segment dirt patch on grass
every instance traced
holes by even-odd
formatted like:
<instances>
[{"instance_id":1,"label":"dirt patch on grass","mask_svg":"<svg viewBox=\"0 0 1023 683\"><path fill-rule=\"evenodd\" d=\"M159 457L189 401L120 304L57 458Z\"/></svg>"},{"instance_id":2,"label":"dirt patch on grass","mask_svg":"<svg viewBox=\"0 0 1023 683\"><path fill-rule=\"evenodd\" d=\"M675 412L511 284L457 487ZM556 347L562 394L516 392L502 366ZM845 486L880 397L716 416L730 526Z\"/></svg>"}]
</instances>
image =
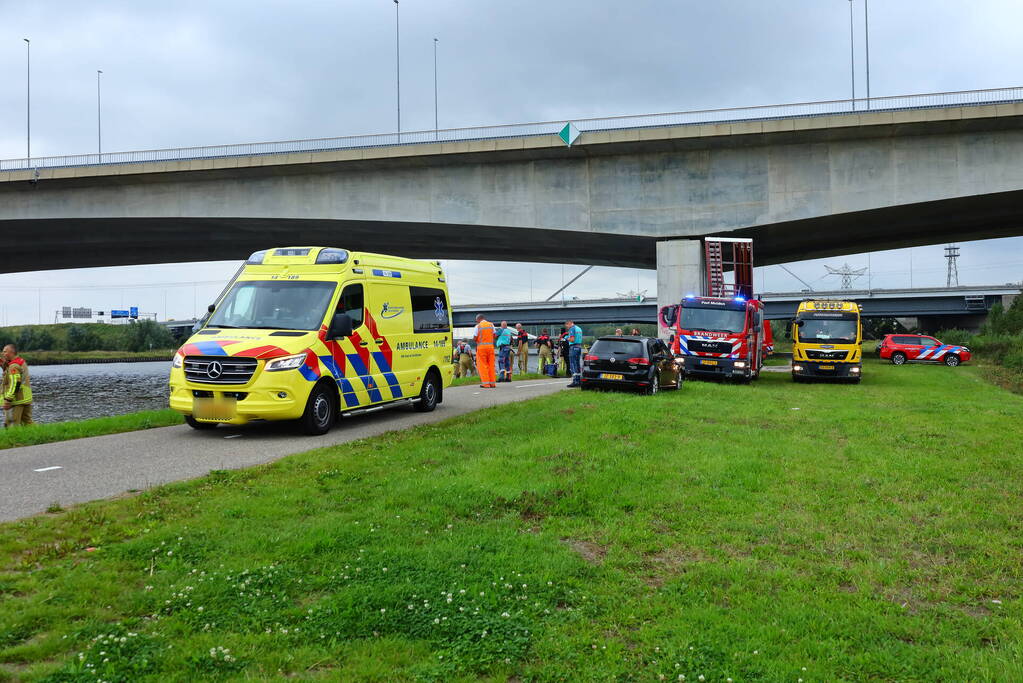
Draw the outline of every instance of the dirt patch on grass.
<instances>
[{"instance_id":1,"label":"dirt patch on grass","mask_svg":"<svg viewBox=\"0 0 1023 683\"><path fill-rule=\"evenodd\" d=\"M594 565L601 565L607 553L607 547L590 541L566 538L561 540L566 544L589 564Z\"/></svg>"},{"instance_id":2,"label":"dirt patch on grass","mask_svg":"<svg viewBox=\"0 0 1023 683\"><path fill-rule=\"evenodd\" d=\"M659 587L665 584L668 580L685 572L689 567L709 561L709 557L701 550L697 548L674 546L655 553L649 554L644 558L643 565L646 575L644 581L650 586Z\"/></svg>"}]
</instances>

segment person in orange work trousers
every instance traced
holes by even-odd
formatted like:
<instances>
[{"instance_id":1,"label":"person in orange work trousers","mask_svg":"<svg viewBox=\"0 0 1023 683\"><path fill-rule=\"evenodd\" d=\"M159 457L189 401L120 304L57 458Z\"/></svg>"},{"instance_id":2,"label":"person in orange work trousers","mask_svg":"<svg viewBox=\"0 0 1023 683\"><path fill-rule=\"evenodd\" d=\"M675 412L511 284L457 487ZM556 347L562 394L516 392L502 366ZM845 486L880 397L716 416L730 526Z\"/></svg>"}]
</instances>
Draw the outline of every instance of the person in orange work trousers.
<instances>
[{"instance_id":1,"label":"person in orange work trousers","mask_svg":"<svg viewBox=\"0 0 1023 683\"><path fill-rule=\"evenodd\" d=\"M496 388L494 345L495 334L494 325L481 314L476 317L477 324L474 329L473 338L476 344L476 355L477 369L480 376L482 388Z\"/></svg>"}]
</instances>

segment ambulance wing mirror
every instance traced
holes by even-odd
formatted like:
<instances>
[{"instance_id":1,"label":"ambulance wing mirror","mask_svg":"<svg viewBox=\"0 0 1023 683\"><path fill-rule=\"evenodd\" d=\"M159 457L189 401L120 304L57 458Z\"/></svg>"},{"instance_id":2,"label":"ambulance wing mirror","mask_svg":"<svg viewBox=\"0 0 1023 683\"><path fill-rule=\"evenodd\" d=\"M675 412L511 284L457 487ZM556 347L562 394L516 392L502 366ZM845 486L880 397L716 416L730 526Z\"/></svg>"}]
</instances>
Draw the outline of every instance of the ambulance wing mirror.
<instances>
[{"instance_id":1,"label":"ambulance wing mirror","mask_svg":"<svg viewBox=\"0 0 1023 683\"><path fill-rule=\"evenodd\" d=\"M327 339L336 339L348 337L353 334L353 322L350 316L344 313L335 313L327 335Z\"/></svg>"}]
</instances>

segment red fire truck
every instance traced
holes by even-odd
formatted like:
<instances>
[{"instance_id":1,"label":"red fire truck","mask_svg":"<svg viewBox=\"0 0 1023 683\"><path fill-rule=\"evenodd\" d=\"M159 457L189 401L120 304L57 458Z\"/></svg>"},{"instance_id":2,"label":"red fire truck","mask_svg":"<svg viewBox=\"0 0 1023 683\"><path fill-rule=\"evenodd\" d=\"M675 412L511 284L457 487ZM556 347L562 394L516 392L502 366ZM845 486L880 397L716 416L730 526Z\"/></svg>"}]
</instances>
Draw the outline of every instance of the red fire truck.
<instances>
[{"instance_id":1,"label":"red fire truck","mask_svg":"<svg viewBox=\"0 0 1023 683\"><path fill-rule=\"evenodd\" d=\"M753 274L752 241L747 239L707 238L704 243L708 295L688 294L679 304L662 307L659 312L660 324L671 332L671 348L687 375L715 375L747 382L759 377L764 358L774 351L770 323L764 319L764 303L753 296ZM725 281L725 274L729 269L734 275L732 284Z\"/></svg>"}]
</instances>

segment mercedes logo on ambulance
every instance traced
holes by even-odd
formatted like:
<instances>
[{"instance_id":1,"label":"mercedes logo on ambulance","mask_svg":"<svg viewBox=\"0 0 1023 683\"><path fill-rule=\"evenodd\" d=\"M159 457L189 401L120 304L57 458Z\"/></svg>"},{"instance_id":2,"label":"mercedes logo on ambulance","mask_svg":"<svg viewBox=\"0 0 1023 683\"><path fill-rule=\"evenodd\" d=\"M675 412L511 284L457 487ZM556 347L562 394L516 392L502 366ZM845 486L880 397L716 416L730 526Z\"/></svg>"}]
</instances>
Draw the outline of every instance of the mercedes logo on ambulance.
<instances>
[{"instance_id":1,"label":"mercedes logo on ambulance","mask_svg":"<svg viewBox=\"0 0 1023 683\"><path fill-rule=\"evenodd\" d=\"M206 374L211 379L217 379L221 376L223 372L223 368L220 362L214 361L209 363Z\"/></svg>"}]
</instances>

